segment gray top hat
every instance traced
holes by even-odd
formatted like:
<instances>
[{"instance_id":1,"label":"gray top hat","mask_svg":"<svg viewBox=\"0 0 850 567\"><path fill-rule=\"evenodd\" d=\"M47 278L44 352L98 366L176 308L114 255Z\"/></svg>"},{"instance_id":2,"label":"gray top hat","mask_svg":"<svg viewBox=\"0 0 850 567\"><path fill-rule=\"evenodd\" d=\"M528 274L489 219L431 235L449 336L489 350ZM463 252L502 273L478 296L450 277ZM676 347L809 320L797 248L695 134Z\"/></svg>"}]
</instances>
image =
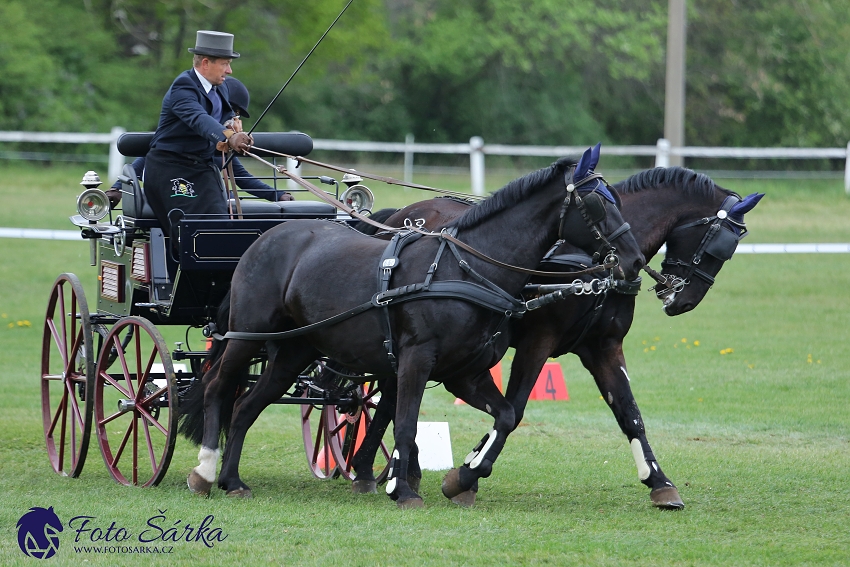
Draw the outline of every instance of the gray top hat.
<instances>
[{"instance_id":1,"label":"gray top hat","mask_svg":"<svg viewBox=\"0 0 850 567\"><path fill-rule=\"evenodd\" d=\"M233 46L234 38L233 34L215 31L199 30L196 37L196 44L194 48L189 48L188 51L194 54L201 55L205 55L222 58L239 58L240 54L233 51Z\"/></svg>"}]
</instances>

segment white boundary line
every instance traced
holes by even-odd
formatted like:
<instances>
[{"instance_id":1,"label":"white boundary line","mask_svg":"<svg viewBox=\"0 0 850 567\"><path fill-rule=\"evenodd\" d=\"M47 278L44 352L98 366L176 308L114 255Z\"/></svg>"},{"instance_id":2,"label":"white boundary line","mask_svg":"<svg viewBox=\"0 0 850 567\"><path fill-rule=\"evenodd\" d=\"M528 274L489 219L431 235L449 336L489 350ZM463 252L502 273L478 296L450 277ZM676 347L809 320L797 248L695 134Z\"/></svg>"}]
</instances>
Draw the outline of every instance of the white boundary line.
<instances>
[{"instance_id":1,"label":"white boundary line","mask_svg":"<svg viewBox=\"0 0 850 567\"><path fill-rule=\"evenodd\" d=\"M36 239L45 240L80 240L82 239L79 231L69 230L27 229L25 228L0 228L0 238Z\"/></svg>"},{"instance_id":2,"label":"white boundary line","mask_svg":"<svg viewBox=\"0 0 850 567\"><path fill-rule=\"evenodd\" d=\"M739 244L736 250L737 254L766 254L789 253L794 254L807 253L850 253L850 243L798 243L792 244L767 243L763 244ZM73 230L60 230L13 228L0 228L0 238L36 239L41 240L81 240L80 232ZM665 254L666 247L662 246L659 254Z\"/></svg>"}]
</instances>

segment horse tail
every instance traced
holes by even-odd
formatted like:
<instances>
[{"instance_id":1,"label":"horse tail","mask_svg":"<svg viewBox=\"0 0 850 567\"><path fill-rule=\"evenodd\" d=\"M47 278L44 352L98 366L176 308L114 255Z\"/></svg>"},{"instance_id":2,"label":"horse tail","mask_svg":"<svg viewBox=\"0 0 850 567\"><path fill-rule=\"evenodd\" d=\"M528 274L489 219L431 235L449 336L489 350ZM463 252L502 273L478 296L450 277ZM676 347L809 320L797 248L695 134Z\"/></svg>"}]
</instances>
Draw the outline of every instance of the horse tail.
<instances>
[{"instance_id":1,"label":"horse tail","mask_svg":"<svg viewBox=\"0 0 850 567\"><path fill-rule=\"evenodd\" d=\"M369 218L374 221L381 223L383 223L400 209L386 208L386 209L382 209L371 214ZM353 225L355 229L367 235L376 235L378 228L363 221L359 221Z\"/></svg>"},{"instance_id":2,"label":"horse tail","mask_svg":"<svg viewBox=\"0 0 850 567\"><path fill-rule=\"evenodd\" d=\"M213 339L211 346L201 364L199 372L192 385L180 401L179 432L196 445L200 445L203 439L204 429L204 396L209 383L207 379L207 373L223 355L227 344L226 340ZM230 423L236 398L247 386L249 375L249 367L240 370L237 387L226 389L221 403L220 416L220 436L226 437ZM220 305L214 322L217 333L223 335L228 331L229 325L230 299L229 289Z\"/></svg>"}]
</instances>

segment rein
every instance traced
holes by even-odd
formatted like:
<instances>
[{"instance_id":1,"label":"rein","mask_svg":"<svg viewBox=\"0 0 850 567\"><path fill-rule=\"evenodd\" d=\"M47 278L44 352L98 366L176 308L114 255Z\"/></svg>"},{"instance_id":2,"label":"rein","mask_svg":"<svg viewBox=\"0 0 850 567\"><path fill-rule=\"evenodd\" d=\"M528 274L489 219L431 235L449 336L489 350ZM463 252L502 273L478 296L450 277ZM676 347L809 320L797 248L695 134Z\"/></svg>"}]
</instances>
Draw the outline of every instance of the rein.
<instances>
[{"instance_id":1,"label":"rein","mask_svg":"<svg viewBox=\"0 0 850 567\"><path fill-rule=\"evenodd\" d=\"M277 156L295 160L300 163L303 162L323 168L344 173L350 173L365 178L386 183L390 185L395 185L434 192L446 195L475 200L483 200L483 197L460 192L436 188L423 185L405 182L394 178L375 175L353 169L337 166L313 160L300 156L294 156L265 149L260 147L252 146L255 149Z\"/></svg>"},{"instance_id":2,"label":"rein","mask_svg":"<svg viewBox=\"0 0 850 567\"><path fill-rule=\"evenodd\" d=\"M283 167L272 164L266 160L250 152L246 152L247 155L275 169L280 173L286 175L296 183L321 199L355 218L380 229L393 233L398 233L406 230L411 231L430 237L438 237L449 241L473 255L484 261L505 269L533 276L552 278L562 278L589 274L610 269L618 265L608 256L603 264L575 272L551 272L529 269L504 263L493 258L481 252L443 231L439 233L426 231L412 225L401 228L387 226L359 213L319 188ZM585 182L591 179L601 178L601 174L592 174ZM339 171L353 171L340 168L333 168ZM368 178L379 177L375 176L360 175ZM287 157L290 157L284 154L278 154Z\"/></svg>"}]
</instances>

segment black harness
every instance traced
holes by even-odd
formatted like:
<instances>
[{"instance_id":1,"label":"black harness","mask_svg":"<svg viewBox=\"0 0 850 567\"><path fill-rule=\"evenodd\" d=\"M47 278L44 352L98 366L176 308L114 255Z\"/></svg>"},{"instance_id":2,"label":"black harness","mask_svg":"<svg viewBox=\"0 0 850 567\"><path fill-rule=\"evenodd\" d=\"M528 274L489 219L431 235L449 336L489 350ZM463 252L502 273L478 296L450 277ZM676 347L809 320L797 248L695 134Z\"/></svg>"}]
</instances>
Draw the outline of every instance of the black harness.
<instances>
[{"instance_id":1,"label":"black harness","mask_svg":"<svg viewBox=\"0 0 850 567\"><path fill-rule=\"evenodd\" d=\"M700 243L689 262L678 259L671 259L668 253L661 264L663 268L683 267L686 273L684 277L675 276L671 274L663 275L665 282L653 288L660 297L671 292L679 292L689 283L692 276L697 276L712 286L716 278L702 270L699 266L705 254L710 255L722 261L730 260L740 240L747 234L746 224L729 218L728 213L742 199L736 194L731 194L725 198L720 208L716 214L710 217L706 217L674 228L671 233L698 226L711 225L704 235ZM740 229L742 233L738 234L731 229L722 227L724 222Z\"/></svg>"},{"instance_id":2,"label":"black harness","mask_svg":"<svg viewBox=\"0 0 850 567\"><path fill-rule=\"evenodd\" d=\"M443 230L435 259L429 267L423 282L390 288L393 271L401 264L400 254L404 248L425 235L419 230L403 230L395 234L380 257L377 276L378 290L370 300L327 319L288 331L265 333L230 331L223 335L211 332L216 339L267 340L280 340L309 333L324 327L341 322L370 309L377 308L382 310L381 323L385 339L383 343L392 372L397 374L397 359L393 342L389 307L403 302L422 299L455 299L469 302L502 315L502 319L491 337L463 367L451 374L459 374L478 361L496 341L511 318L521 318L527 310L526 303L514 297L473 269L461 256L456 243L456 228ZM605 204L595 187L582 198L579 194L578 188L594 180L603 180L601 174L592 174L578 183L571 183L574 171L570 170L565 177L567 194L561 207L558 240L548 255L564 242L565 218L569 208L574 201L593 237L602 243L592 259L586 256L591 262L602 257L613 267L617 265L616 248L610 243L631 229L627 222L605 237L598 225L605 217ZM461 280L432 281L447 246L462 269L473 281ZM548 303L563 298L570 294L582 294L581 289L573 288L548 293ZM605 289L591 287L585 293L601 294Z\"/></svg>"}]
</instances>

